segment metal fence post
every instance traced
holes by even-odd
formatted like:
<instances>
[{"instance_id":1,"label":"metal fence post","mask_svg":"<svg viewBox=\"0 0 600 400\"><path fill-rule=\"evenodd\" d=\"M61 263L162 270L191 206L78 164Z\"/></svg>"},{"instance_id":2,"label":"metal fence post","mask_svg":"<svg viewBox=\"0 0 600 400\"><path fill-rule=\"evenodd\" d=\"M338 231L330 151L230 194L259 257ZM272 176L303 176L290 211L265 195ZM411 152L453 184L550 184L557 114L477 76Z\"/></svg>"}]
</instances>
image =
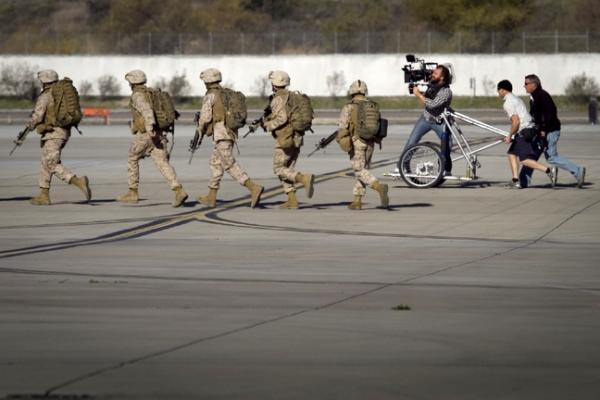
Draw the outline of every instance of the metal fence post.
<instances>
[{"instance_id":1,"label":"metal fence post","mask_svg":"<svg viewBox=\"0 0 600 400\"><path fill-rule=\"evenodd\" d=\"M491 54L495 54L495 33L496 32L492 31L491 36Z\"/></svg>"},{"instance_id":2,"label":"metal fence post","mask_svg":"<svg viewBox=\"0 0 600 400\"><path fill-rule=\"evenodd\" d=\"M526 53L526 34L524 30L522 33L522 52L525 53Z\"/></svg>"},{"instance_id":3,"label":"metal fence post","mask_svg":"<svg viewBox=\"0 0 600 400\"><path fill-rule=\"evenodd\" d=\"M427 34L427 38L428 54L431 54L431 43L432 45L431 37L431 33L430 30Z\"/></svg>"},{"instance_id":4,"label":"metal fence post","mask_svg":"<svg viewBox=\"0 0 600 400\"><path fill-rule=\"evenodd\" d=\"M558 30L555 30L555 36L554 34L555 44L555 53L558 53L559 51L559 39Z\"/></svg>"},{"instance_id":5,"label":"metal fence post","mask_svg":"<svg viewBox=\"0 0 600 400\"><path fill-rule=\"evenodd\" d=\"M337 54L338 52L338 35L336 30L334 33L334 54Z\"/></svg>"},{"instance_id":6,"label":"metal fence post","mask_svg":"<svg viewBox=\"0 0 600 400\"><path fill-rule=\"evenodd\" d=\"M178 44L179 54L183 54L182 34L183 33L179 33L178 36Z\"/></svg>"},{"instance_id":7,"label":"metal fence post","mask_svg":"<svg viewBox=\"0 0 600 400\"><path fill-rule=\"evenodd\" d=\"M302 36L302 48L305 53L307 51L306 38L306 33L307 32L303 31Z\"/></svg>"},{"instance_id":8,"label":"metal fence post","mask_svg":"<svg viewBox=\"0 0 600 400\"><path fill-rule=\"evenodd\" d=\"M209 33L209 55L212 55L213 51L213 34L211 30Z\"/></svg>"},{"instance_id":9,"label":"metal fence post","mask_svg":"<svg viewBox=\"0 0 600 400\"><path fill-rule=\"evenodd\" d=\"M586 30L586 50L589 54L590 50L590 37L589 30L590 29Z\"/></svg>"},{"instance_id":10,"label":"metal fence post","mask_svg":"<svg viewBox=\"0 0 600 400\"><path fill-rule=\"evenodd\" d=\"M370 40L369 33L367 30L366 35L366 53L369 54Z\"/></svg>"},{"instance_id":11,"label":"metal fence post","mask_svg":"<svg viewBox=\"0 0 600 400\"><path fill-rule=\"evenodd\" d=\"M461 54L462 54L462 32L458 32L458 53Z\"/></svg>"},{"instance_id":12,"label":"metal fence post","mask_svg":"<svg viewBox=\"0 0 600 400\"><path fill-rule=\"evenodd\" d=\"M397 53L400 54L400 33L398 30L396 34L397 46Z\"/></svg>"},{"instance_id":13,"label":"metal fence post","mask_svg":"<svg viewBox=\"0 0 600 400\"><path fill-rule=\"evenodd\" d=\"M148 43L148 55L151 55L152 53L152 33L150 32L149 31L147 35Z\"/></svg>"},{"instance_id":14,"label":"metal fence post","mask_svg":"<svg viewBox=\"0 0 600 400\"><path fill-rule=\"evenodd\" d=\"M28 30L25 34L25 54L29 55L29 32Z\"/></svg>"},{"instance_id":15,"label":"metal fence post","mask_svg":"<svg viewBox=\"0 0 600 400\"><path fill-rule=\"evenodd\" d=\"M242 54L243 55L245 51L245 40L244 33L240 33L240 54Z\"/></svg>"},{"instance_id":16,"label":"metal fence post","mask_svg":"<svg viewBox=\"0 0 600 400\"><path fill-rule=\"evenodd\" d=\"M273 30L272 34L272 38L271 45L272 49L271 54L274 55L275 55L275 33Z\"/></svg>"}]
</instances>

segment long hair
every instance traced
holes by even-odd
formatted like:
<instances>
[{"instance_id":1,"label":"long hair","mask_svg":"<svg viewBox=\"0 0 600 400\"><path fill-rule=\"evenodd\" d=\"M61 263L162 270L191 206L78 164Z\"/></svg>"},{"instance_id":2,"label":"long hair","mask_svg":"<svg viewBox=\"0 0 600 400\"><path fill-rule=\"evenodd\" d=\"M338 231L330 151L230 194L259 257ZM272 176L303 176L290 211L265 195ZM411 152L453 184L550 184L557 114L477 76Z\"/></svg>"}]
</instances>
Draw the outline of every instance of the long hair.
<instances>
[{"instance_id":1,"label":"long hair","mask_svg":"<svg viewBox=\"0 0 600 400\"><path fill-rule=\"evenodd\" d=\"M444 82L445 85L450 85L452 82L452 76L449 69L446 66L442 65L438 65L437 68L438 68L442 71L442 75Z\"/></svg>"}]
</instances>

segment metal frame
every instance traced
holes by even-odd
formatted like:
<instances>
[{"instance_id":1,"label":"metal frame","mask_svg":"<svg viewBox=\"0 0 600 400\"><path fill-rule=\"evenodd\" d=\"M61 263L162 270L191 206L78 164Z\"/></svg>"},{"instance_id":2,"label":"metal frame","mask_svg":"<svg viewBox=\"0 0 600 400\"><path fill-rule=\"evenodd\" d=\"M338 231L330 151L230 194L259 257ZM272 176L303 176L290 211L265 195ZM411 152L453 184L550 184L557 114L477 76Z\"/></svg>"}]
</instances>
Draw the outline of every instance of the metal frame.
<instances>
[{"instance_id":1,"label":"metal frame","mask_svg":"<svg viewBox=\"0 0 600 400\"><path fill-rule=\"evenodd\" d=\"M477 178L477 170L481 165L478 160L476 154L502 143L504 139L499 139L489 144L476 148L471 147L459 126L457 120L465 122L504 137L510 136L507 132L458 112L451 109L445 109L441 116L446 127L451 133L462 155L456 157L451 160L454 162L465 158L467 167L466 172L466 176L462 177L449 176L444 179L457 179L463 181L469 181Z\"/></svg>"},{"instance_id":2,"label":"metal frame","mask_svg":"<svg viewBox=\"0 0 600 400\"><path fill-rule=\"evenodd\" d=\"M472 147L463 133L457 121L458 120L465 122L506 138L510 133L470 117L466 115L447 108L443 112L441 116L443 123L451 134L454 141L458 147L461 155L453 158L453 162L464 159L466 163L466 176L445 176L443 180L450 180L469 181L477 179L477 169L481 167L476 155L481 152L504 142L502 138L486 145L476 148ZM397 178L401 177L400 173L391 172L383 175Z\"/></svg>"}]
</instances>

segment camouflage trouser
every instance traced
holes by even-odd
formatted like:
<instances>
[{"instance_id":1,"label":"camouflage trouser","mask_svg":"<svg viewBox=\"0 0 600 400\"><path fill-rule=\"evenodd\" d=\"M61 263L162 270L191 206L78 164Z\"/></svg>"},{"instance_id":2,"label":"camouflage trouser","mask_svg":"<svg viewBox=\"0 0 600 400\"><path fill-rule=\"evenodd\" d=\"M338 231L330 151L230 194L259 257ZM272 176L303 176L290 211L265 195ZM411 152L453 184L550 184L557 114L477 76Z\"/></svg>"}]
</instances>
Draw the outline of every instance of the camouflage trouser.
<instances>
[{"instance_id":1,"label":"camouflage trouser","mask_svg":"<svg viewBox=\"0 0 600 400\"><path fill-rule=\"evenodd\" d=\"M61 162L61 153L62 149L68 141L64 139L48 139L43 141L42 142L42 152L39 182L39 187L42 188L49 189L51 181L53 175L55 175L60 179L68 183L75 175L69 170L64 167Z\"/></svg>"},{"instance_id":2,"label":"camouflage trouser","mask_svg":"<svg viewBox=\"0 0 600 400\"><path fill-rule=\"evenodd\" d=\"M218 189L221 180L225 172L227 172L242 185L250 178L248 176L236 161L233 155L233 141L229 140L221 140L216 142L210 159L211 178L208 186L209 188Z\"/></svg>"},{"instance_id":3,"label":"camouflage trouser","mask_svg":"<svg viewBox=\"0 0 600 400\"><path fill-rule=\"evenodd\" d=\"M132 189L137 189L139 182L139 160L148 156L150 156L161 173L168 181L172 190L180 185L177 179L175 171L167 159L167 152L165 148L168 142L164 136L159 134L152 137L147 133L136 133L129 149L128 160L128 186Z\"/></svg>"},{"instance_id":4,"label":"camouflage trouser","mask_svg":"<svg viewBox=\"0 0 600 400\"><path fill-rule=\"evenodd\" d=\"M365 188L372 185L377 179L367 170L369 169L374 149L374 143L372 142L366 143L357 138L353 138L353 150L349 153L352 167L357 181L353 190L353 195L364 196L365 194Z\"/></svg>"},{"instance_id":5,"label":"camouflage trouser","mask_svg":"<svg viewBox=\"0 0 600 400\"><path fill-rule=\"evenodd\" d=\"M285 193L295 191L294 182L298 172L293 169L298 158L300 149L297 147L293 147L285 150L279 147L274 148L273 169L274 172L282 183Z\"/></svg>"}]
</instances>

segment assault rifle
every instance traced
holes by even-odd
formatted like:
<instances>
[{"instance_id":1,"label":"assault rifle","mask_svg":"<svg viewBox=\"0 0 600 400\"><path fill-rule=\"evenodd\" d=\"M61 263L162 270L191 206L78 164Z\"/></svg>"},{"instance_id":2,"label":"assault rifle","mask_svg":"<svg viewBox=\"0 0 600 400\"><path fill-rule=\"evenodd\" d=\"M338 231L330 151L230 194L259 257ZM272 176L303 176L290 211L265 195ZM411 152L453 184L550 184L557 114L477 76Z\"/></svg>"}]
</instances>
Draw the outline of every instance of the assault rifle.
<instances>
[{"instance_id":1,"label":"assault rifle","mask_svg":"<svg viewBox=\"0 0 600 400\"><path fill-rule=\"evenodd\" d=\"M263 111L263 115L260 117L252 121L248 126L248 131L241 138L245 138L252 133L254 133L258 128L260 125L265 131L264 125L264 121L272 112L270 105L268 105Z\"/></svg>"},{"instance_id":2,"label":"assault rifle","mask_svg":"<svg viewBox=\"0 0 600 400\"><path fill-rule=\"evenodd\" d=\"M315 149L310 153L309 153L307 157L311 156L318 151L322 149L325 149L330 143L334 141L337 135L338 131L337 130L333 132L333 133L326 137L321 139L315 146Z\"/></svg>"},{"instance_id":3,"label":"assault rifle","mask_svg":"<svg viewBox=\"0 0 600 400\"><path fill-rule=\"evenodd\" d=\"M193 138L190 142L188 150L191 152L188 164L191 164L192 159L196 150L201 146L203 138L205 134L204 132L200 132L201 128L198 126L200 118L200 112L196 112L194 118L194 123L196 127L195 133Z\"/></svg>"},{"instance_id":4,"label":"assault rifle","mask_svg":"<svg viewBox=\"0 0 600 400\"><path fill-rule=\"evenodd\" d=\"M11 156L15 150L23 144L29 132L33 131L27 125L22 131L18 133L17 139L13 141L15 145L14 146L11 151L10 150L9 156Z\"/></svg>"}]
</instances>

